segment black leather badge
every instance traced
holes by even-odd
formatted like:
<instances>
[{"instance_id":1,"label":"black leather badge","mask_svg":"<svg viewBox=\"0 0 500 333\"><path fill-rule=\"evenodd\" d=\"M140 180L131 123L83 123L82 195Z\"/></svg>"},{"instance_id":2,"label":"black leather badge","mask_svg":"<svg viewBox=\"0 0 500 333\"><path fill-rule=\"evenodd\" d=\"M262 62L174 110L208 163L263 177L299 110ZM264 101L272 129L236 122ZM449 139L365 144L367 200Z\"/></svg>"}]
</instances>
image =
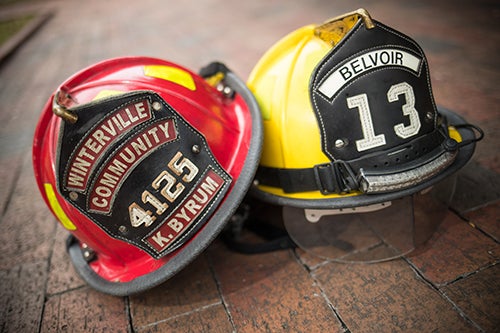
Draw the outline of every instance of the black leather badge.
<instances>
[{"instance_id":1,"label":"black leather badge","mask_svg":"<svg viewBox=\"0 0 500 333\"><path fill-rule=\"evenodd\" d=\"M79 118L75 124L62 122L58 150L58 188L61 194L81 212L113 238L120 239L142 249L156 259L175 250L205 224L228 190L232 178L218 163L213 156L203 135L186 122L181 115L156 94L151 92L142 91L129 93L97 101L71 109Z\"/></svg>"},{"instance_id":2,"label":"black leather badge","mask_svg":"<svg viewBox=\"0 0 500 333\"><path fill-rule=\"evenodd\" d=\"M360 20L340 43L336 45L318 65L313 74L310 84L311 101L320 126L323 152L333 160L349 161L370 154L400 146L423 134L433 131L436 125L437 113L431 93L427 62L421 49L414 41L396 31L377 22L374 28L368 29Z\"/></svg>"}]
</instances>

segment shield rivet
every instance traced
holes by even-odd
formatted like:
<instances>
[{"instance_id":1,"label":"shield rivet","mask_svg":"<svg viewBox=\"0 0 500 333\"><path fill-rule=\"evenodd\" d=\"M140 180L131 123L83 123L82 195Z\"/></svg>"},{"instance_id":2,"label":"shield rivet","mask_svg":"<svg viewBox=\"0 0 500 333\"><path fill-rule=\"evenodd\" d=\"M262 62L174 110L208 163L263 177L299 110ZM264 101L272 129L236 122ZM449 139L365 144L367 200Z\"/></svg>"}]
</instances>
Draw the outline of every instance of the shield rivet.
<instances>
[{"instance_id":1,"label":"shield rivet","mask_svg":"<svg viewBox=\"0 0 500 333\"><path fill-rule=\"evenodd\" d=\"M192 150L193 153L197 154L201 152L201 149L199 145L193 145L191 150Z\"/></svg>"},{"instance_id":2,"label":"shield rivet","mask_svg":"<svg viewBox=\"0 0 500 333\"><path fill-rule=\"evenodd\" d=\"M152 106L155 111L157 111L161 110L161 103L156 101L154 102L153 102Z\"/></svg>"},{"instance_id":3,"label":"shield rivet","mask_svg":"<svg viewBox=\"0 0 500 333\"><path fill-rule=\"evenodd\" d=\"M338 148L342 148L346 146L347 142L347 140L343 139L337 139L335 142L335 147Z\"/></svg>"},{"instance_id":4,"label":"shield rivet","mask_svg":"<svg viewBox=\"0 0 500 333\"><path fill-rule=\"evenodd\" d=\"M69 196L71 200L76 201L78 198L78 193L72 191L72 192L69 193Z\"/></svg>"}]
</instances>

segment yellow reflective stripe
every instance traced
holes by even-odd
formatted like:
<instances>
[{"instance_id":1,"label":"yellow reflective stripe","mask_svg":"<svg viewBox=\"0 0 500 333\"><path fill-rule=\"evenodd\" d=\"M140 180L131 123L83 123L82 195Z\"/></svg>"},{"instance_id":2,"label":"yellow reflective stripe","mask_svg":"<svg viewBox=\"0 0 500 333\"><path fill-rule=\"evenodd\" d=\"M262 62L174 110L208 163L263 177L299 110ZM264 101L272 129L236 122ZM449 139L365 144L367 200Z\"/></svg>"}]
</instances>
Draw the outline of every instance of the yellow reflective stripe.
<instances>
[{"instance_id":1,"label":"yellow reflective stripe","mask_svg":"<svg viewBox=\"0 0 500 333\"><path fill-rule=\"evenodd\" d=\"M161 79L173 82L186 88L192 91L196 91L196 86L193 77L188 72L183 70L179 68L169 66L159 65L145 65L144 68L144 75L147 76Z\"/></svg>"},{"instance_id":2,"label":"yellow reflective stripe","mask_svg":"<svg viewBox=\"0 0 500 333\"><path fill-rule=\"evenodd\" d=\"M93 99L93 101L104 98L114 96L115 96L126 93L124 91L112 90L101 90Z\"/></svg>"},{"instance_id":3,"label":"yellow reflective stripe","mask_svg":"<svg viewBox=\"0 0 500 333\"><path fill-rule=\"evenodd\" d=\"M67 216L60 205L56 197L56 195L52 186L50 183L45 183L44 186L45 191L51 208L54 213L58 219L65 228L69 230L76 230L76 227L72 222Z\"/></svg>"},{"instance_id":4,"label":"yellow reflective stripe","mask_svg":"<svg viewBox=\"0 0 500 333\"><path fill-rule=\"evenodd\" d=\"M263 185L258 185L258 189L264 192L273 194L281 197L285 197L295 199L323 199L340 198L361 195L362 193L357 191L349 193L338 194L334 193L328 194L324 194L319 191L312 191L292 193L286 193L280 188Z\"/></svg>"},{"instance_id":5,"label":"yellow reflective stripe","mask_svg":"<svg viewBox=\"0 0 500 333\"><path fill-rule=\"evenodd\" d=\"M214 87L216 87L219 82L223 80L225 76L224 73L220 72L217 73L207 78L205 78L205 81L210 85Z\"/></svg>"},{"instance_id":6,"label":"yellow reflective stripe","mask_svg":"<svg viewBox=\"0 0 500 333\"><path fill-rule=\"evenodd\" d=\"M450 138L454 139L455 141L460 142L462 141L462 138L460 134L456 128L452 126L449 126L448 129L449 134Z\"/></svg>"}]
</instances>

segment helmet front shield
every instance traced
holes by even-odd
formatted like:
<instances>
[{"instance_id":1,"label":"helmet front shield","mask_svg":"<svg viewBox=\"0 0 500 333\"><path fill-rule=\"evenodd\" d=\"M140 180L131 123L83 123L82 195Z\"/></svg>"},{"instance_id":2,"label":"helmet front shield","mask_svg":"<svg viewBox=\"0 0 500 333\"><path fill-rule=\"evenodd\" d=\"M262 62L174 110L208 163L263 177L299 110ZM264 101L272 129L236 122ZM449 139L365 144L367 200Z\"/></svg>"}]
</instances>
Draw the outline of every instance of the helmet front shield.
<instances>
[{"instance_id":1,"label":"helmet front shield","mask_svg":"<svg viewBox=\"0 0 500 333\"><path fill-rule=\"evenodd\" d=\"M330 209L304 209L287 206L283 207L283 216L285 228L294 242L307 252L326 260L348 263L372 263L397 258L410 252L428 240L446 216L449 204L453 195L455 186L455 177L451 177L434 186L415 194L394 200L371 205L350 208Z\"/></svg>"}]
</instances>

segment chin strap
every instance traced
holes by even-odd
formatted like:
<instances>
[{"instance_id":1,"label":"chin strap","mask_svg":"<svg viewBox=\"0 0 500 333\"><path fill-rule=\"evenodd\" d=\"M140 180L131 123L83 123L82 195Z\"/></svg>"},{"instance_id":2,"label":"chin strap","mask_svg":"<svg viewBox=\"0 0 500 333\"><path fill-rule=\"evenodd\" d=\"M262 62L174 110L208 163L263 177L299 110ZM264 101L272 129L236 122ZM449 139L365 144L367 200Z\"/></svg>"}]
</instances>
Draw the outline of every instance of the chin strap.
<instances>
[{"instance_id":1,"label":"chin strap","mask_svg":"<svg viewBox=\"0 0 500 333\"><path fill-rule=\"evenodd\" d=\"M238 209L231 219L228 225L222 234L222 239L228 248L233 251L245 254L253 254L266 253L286 249L296 248L297 246L284 229L273 225L257 218L251 218L249 213L250 211L250 205L244 202ZM244 228L263 239L261 242L242 241L242 235Z\"/></svg>"},{"instance_id":2,"label":"chin strap","mask_svg":"<svg viewBox=\"0 0 500 333\"><path fill-rule=\"evenodd\" d=\"M450 126L458 130L458 129L463 128L468 130L473 133L473 138L460 141L456 145L457 148L460 148L482 140L484 137L484 131L480 127L473 124L467 123L465 122L456 124L450 123L447 117L441 115L438 121L445 132L447 131L449 126Z\"/></svg>"},{"instance_id":3,"label":"chin strap","mask_svg":"<svg viewBox=\"0 0 500 333\"><path fill-rule=\"evenodd\" d=\"M464 140L458 143L458 148L477 142L483 139L484 135L484 133L482 129L475 125L466 123L468 124L453 125L453 127L457 128L466 128L472 131L475 131L480 134L476 137L475 135L473 139Z\"/></svg>"}]
</instances>

